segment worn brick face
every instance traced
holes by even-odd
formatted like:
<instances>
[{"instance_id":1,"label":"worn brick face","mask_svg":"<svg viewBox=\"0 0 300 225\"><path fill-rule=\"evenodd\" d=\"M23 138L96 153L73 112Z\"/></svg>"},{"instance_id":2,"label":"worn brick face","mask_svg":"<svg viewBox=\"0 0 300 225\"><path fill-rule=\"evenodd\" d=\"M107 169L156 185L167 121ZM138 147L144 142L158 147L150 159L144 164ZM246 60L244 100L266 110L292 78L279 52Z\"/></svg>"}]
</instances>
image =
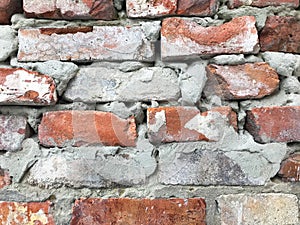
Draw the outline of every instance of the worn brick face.
<instances>
[{"instance_id":1,"label":"worn brick face","mask_svg":"<svg viewBox=\"0 0 300 225\"><path fill-rule=\"evenodd\" d=\"M20 150L22 142L25 138L29 136L30 132L29 126L27 125L27 121L25 117L21 116L5 115L0 115L0 150L11 151L13 151Z\"/></svg>"},{"instance_id":2,"label":"worn brick face","mask_svg":"<svg viewBox=\"0 0 300 225\"><path fill-rule=\"evenodd\" d=\"M262 98L273 93L277 89L279 85L279 78L277 72L266 63L248 63L243 65L231 66L223 66L211 64L206 67L208 79L204 90L206 95L211 95L215 94L221 97L226 100L251 99L257 99Z\"/></svg>"},{"instance_id":3,"label":"worn brick face","mask_svg":"<svg viewBox=\"0 0 300 225\"><path fill-rule=\"evenodd\" d=\"M1 0L0 3L0 24L8 24L10 23L10 19L11 17L14 13L18 13L22 12L22 1L20 0Z\"/></svg>"},{"instance_id":4,"label":"worn brick face","mask_svg":"<svg viewBox=\"0 0 300 225\"><path fill-rule=\"evenodd\" d=\"M216 13L218 6L218 1L214 0L200 0L196 1L192 0L163 0L147 1L129 0L126 1L127 7L127 15L134 18L141 17L158 17L168 15L185 15L206 16L210 16Z\"/></svg>"},{"instance_id":5,"label":"worn brick face","mask_svg":"<svg viewBox=\"0 0 300 225\"><path fill-rule=\"evenodd\" d=\"M99 224L156 224L167 225L171 224L178 225L205 225L206 207L204 199L199 198L181 199L177 198L165 199L130 199L126 198L114 199L116 198L108 199L102 199L93 198L89 199L84 199L76 200L73 210L71 225L82 224L82 225Z\"/></svg>"},{"instance_id":6,"label":"worn brick face","mask_svg":"<svg viewBox=\"0 0 300 225\"><path fill-rule=\"evenodd\" d=\"M31 202L27 203L9 202L0 202L0 223L3 224L17 225L21 224L50 225L55 225L55 223L53 217L49 212L51 203L49 202Z\"/></svg>"},{"instance_id":7,"label":"worn brick face","mask_svg":"<svg viewBox=\"0 0 300 225\"><path fill-rule=\"evenodd\" d=\"M262 51L266 51L287 52L300 54L300 21L295 17L272 16L268 16L265 26L262 31L260 35L260 43Z\"/></svg>"},{"instance_id":8,"label":"worn brick face","mask_svg":"<svg viewBox=\"0 0 300 225\"><path fill-rule=\"evenodd\" d=\"M45 146L53 146L64 147L70 145L74 146L91 145L108 145L115 146L119 145L124 146L135 146L136 130L135 119L132 117L128 119L122 119L111 113L91 111L57 111L55 112L50 112L44 113L38 132L40 143Z\"/></svg>"},{"instance_id":9,"label":"worn brick face","mask_svg":"<svg viewBox=\"0 0 300 225\"><path fill-rule=\"evenodd\" d=\"M49 76L40 74L36 72L30 71L24 69L2 68L0 70L0 104L21 105L48 105L55 104L57 100L56 90L56 86L53 79Z\"/></svg>"},{"instance_id":10,"label":"worn brick face","mask_svg":"<svg viewBox=\"0 0 300 225\"><path fill-rule=\"evenodd\" d=\"M115 26L96 26L94 27L53 28L25 29L19 29L19 43L18 60L23 61L44 61L51 60L76 61L109 60L107 61L123 60L154 61L154 44L147 39L140 26L127 27Z\"/></svg>"},{"instance_id":11,"label":"worn brick face","mask_svg":"<svg viewBox=\"0 0 300 225\"><path fill-rule=\"evenodd\" d=\"M253 136L255 140L262 143L275 142L295 142L300 141L300 106L284 106L280 107L276 106L274 107L269 107L255 108L251 110L247 111L247 115L246 128Z\"/></svg>"},{"instance_id":12,"label":"worn brick face","mask_svg":"<svg viewBox=\"0 0 300 225\"><path fill-rule=\"evenodd\" d=\"M279 6L284 5L290 7L297 8L299 5L299 0L260 0L254 0L256 1L250 0L252 1L246 0L229 0L228 4L229 6L229 8L236 8L245 5L260 7L275 6Z\"/></svg>"},{"instance_id":13,"label":"worn brick face","mask_svg":"<svg viewBox=\"0 0 300 225\"><path fill-rule=\"evenodd\" d=\"M283 180L288 181L296 182L300 181L300 155L299 153L295 153L282 162L280 170L278 173L279 176L282 177Z\"/></svg>"},{"instance_id":14,"label":"worn brick face","mask_svg":"<svg viewBox=\"0 0 300 225\"><path fill-rule=\"evenodd\" d=\"M3 170L0 166L0 189L11 184L11 178L8 171L4 169Z\"/></svg>"},{"instance_id":15,"label":"worn brick face","mask_svg":"<svg viewBox=\"0 0 300 225\"><path fill-rule=\"evenodd\" d=\"M57 19L96 19L109 20L116 19L117 15L116 16L116 11L113 5L113 0L76 0L78 1L58 0L43 1L35 0L23 0L24 10L27 16L32 17L44 18Z\"/></svg>"},{"instance_id":16,"label":"worn brick face","mask_svg":"<svg viewBox=\"0 0 300 225\"><path fill-rule=\"evenodd\" d=\"M219 141L223 134L222 129L225 127L230 126L237 127L236 114L228 107L224 107L214 108L213 110L201 113L197 108L189 107L160 107L158 108L149 108L147 112L147 122L149 138L152 143L158 144L162 142L187 141L198 141L202 140L207 141Z\"/></svg>"},{"instance_id":17,"label":"worn brick face","mask_svg":"<svg viewBox=\"0 0 300 225\"><path fill-rule=\"evenodd\" d=\"M202 55L207 55L231 53L257 53L259 49L257 31L255 25L255 18L251 16L244 16L235 18L229 22L219 26L203 27L195 22L187 19L177 18L168 18L163 21L161 32L161 52L163 60L169 60L193 58L197 58Z\"/></svg>"}]
</instances>

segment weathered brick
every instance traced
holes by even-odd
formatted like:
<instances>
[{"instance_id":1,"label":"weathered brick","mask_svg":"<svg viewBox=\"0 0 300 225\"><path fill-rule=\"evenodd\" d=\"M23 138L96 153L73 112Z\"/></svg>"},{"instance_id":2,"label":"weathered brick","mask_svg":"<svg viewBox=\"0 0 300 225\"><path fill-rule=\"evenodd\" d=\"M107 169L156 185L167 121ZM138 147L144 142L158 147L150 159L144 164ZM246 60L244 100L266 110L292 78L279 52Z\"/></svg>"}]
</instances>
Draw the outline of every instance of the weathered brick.
<instances>
[{"instance_id":1,"label":"weathered brick","mask_svg":"<svg viewBox=\"0 0 300 225\"><path fill-rule=\"evenodd\" d=\"M117 26L96 26L92 27L80 27L58 28L20 29L18 37L19 39L18 61L45 61L49 60L76 61L115 60L127 60L150 61L154 61L154 43L148 40L140 26L125 27Z\"/></svg>"},{"instance_id":2,"label":"weathered brick","mask_svg":"<svg viewBox=\"0 0 300 225\"><path fill-rule=\"evenodd\" d=\"M4 115L0 115L0 150L11 151L15 151L21 149L21 145L23 140L27 137L29 136L30 132L29 126L28 126L26 118L22 116Z\"/></svg>"},{"instance_id":3,"label":"weathered brick","mask_svg":"<svg viewBox=\"0 0 300 225\"><path fill-rule=\"evenodd\" d=\"M111 20L116 19L117 16L116 11L113 5L113 0L75 0L77 1L59 0L42 1L36 0L23 0L24 9L26 16L33 17L43 18L58 19L94 19Z\"/></svg>"},{"instance_id":4,"label":"weathered brick","mask_svg":"<svg viewBox=\"0 0 300 225\"><path fill-rule=\"evenodd\" d=\"M11 184L11 178L8 171L4 169L3 170L0 166L0 189Z\"/></svg>"},{"instance_id":5,"label":"weathered brick","mask_svg":"<svg viewBox=\"0 0 300 225\"><path fill-rule=\"evenodd\" d=\"M10 23L10 19L13 14L22 12L22 0L1 0L0 3L0 24L8 24Z\"/></svg>"},{"instance_id":6,"label":"weathered brick","mask_svg":"<svg viewBox=\"0 0 300 225\"><path fill-rule=\"evenodd\" d=\"M282 177L283 180L288 181L296 182L300 181L300 154L298 153L296 153L290 156L285 160L281 163L281 167L279 172L278 173L279 176Z\"/></svg>"},{"instance_id":7,"label":"weathered brick","mask_svg":"<svg viewBox=\"0 0 300 225\"><path fill-rule=\"evenodd\" d=\"M206 205L204 199L198 198L182 199L178 198L164 199L131 199L127 198L115 199L117 198L105 199L92 198L88 199L84 199L76 200L73 210L73 215L70 225L80 224L84 225L95 224L152 224L170 225L168 224L181 225L185 224L194 225L205 225L206 209Z\"/></svg>"},{"instance_id":8,"label":"weathered brick","mask_svg":"<svg viewBox=\"0 0 300 225\"><path fill-rule=\"evenodd\" d=\"M38 132L40 143L45 146L55 146L62 147L70 145L74 146L91 145L108 145L115 146L119 145L124 146L135 146L136 130L135 119L132 117L128 119L122 119L111 113L92 111L57 111L55 112L50 112L44 113Z\"/></svg>"},{"instance_id":9,"label":"weathered brick","mask_svg":"<svg viewBox=\"0 0 300 225\"><path fill-rule=\"evenodd\" d=\"M160 101L176 101L180 96L180 92L177 75L174 71L168 68L152 67L154 68L143 68L139 70L125 73L115 69L109 69L102 67L96 67L92 68L81 68L76 77L69 83L68 88L64 94L64 98L69 101L81 101L91 103L99 102L120 101L126 102L145 101L157 100Z\"/></svg>"},{"instance_id":10,"label":"weathered brick","mask_svg":"<svg viewBox=\"0 0 300 225\"><path fill-rule=\"evenodd\" d=\"M275 106L273 107L269 107L255 108L251 110L247 111L246 129L252 134L255 140L262 143L275 142L295 142L300 141L300 106L284 106L280 107Z\"/></svg>"},{"instance_id":11,"label":"weathered brick","mask_svg":"<svg viewBox=\"0 0 300 225\"><path fill-rule=\"evenodd\" d=\"M244 16L235 18L230 21L219 26L204 27L188 19L176 18L168 18L163 21L161 32L161 43L162 59L166 60L192 58L197 58L202 55L209 55L231 53L257 53L259 49L257 31L255 25L255 18L252 16Z\"/></svg>"},{"instance_id":12,"label":"weathered brick","mask_svg":"<svg viewBox=\"0 0 300 225\"><path fill-rule=\"evenodd\" d=\"M3 224L17 225L18 224L28 224L51 225L55 225L55 223L53 217L50 213L50 210L51 202L46 201L48 202L31 202L27 203L9 202L0 202L0 223Z\"/></svg>"},{"instance_id":13,"label":"weathered brick","mask_svg":"<svg viewBox=\"0 0 300 225\"><path fill-rule=\"evenodd\" d=\"M127 15L134 18L143 17L150 17L150 18L163 16L166 15L186 15L207 16L211 16L217 12L218 6L218 2L215 0L202 0L198 1L188 0L171 0L147 1L128 0L126 3Z\"/></svg>"},{"instance_id":14,"label":"weathered brick","mask_svg":"<svg viewBox=\"0 0 300 225\"><path fill-rule=\"evenodd\" d=\"M300 53L300 21L295 17L272 16L268 16L265 26L261 32L260 37L260 42L261 50L264 51L287 52L294 53Z\"/></svg>"},{"instance_id":15,"label":"weathered brick","mask_svg":"<svg viewBox=\"0 0 300 225\"><path fill-rule=\"evenodd\" d=\"M298 224L298 200L295 195L287 194L267 193L269 194L244 195L246 194L230 195L226 195L220 196L217 200L219 208L220 214L221 224L224 225L240 224L247 225L253 224L258 225L275 225Z\"/></svg>"},{"instance_id":16,"label":"weathered brick","mask_svg":"<svg viewBox=\"0 0 300 225\"><path fill-rule=\"evenodd\" d=\"M226 100L251 99L257 99L262 98L273 93L277 89L279 85L279 79L278 75L274 69L270 67L267 63L248 63L243 65L231 66L221 66L212 64L207 66L206 68L208 79L204 90L206 95L210 95L215 94Z\"/></svg>"},{"instance_id":17,"label":"weathered brick","mask_svg":"<svg viewBox=\"0 0 300 225\"><path fill-rule=\"evenodd\" d=\"M39 73L22 69L4 68L0 68L0 104L27 105L49 105L54 104L57 100L55 84L52 78L46 75L39 74Z\"/></svg>"},{"instance_id":18,"label":"weathered brick","mask_svg":"<svg viewBox=\"0 0 300 225\"><path fill-rule=\"evenodd\" d=\"M228 1L229 8L236 8L244 5L260 7L275 6L279 6L284 5L290 7L297 8L299 5L299 0L254 0L256 1L250 0L252 1L246 0L229 0L229 3Z\"/></svg>"},{"instance_id":19,"label":"weathered brick","mask_svg":"<svg viewBox=\"0 0 300 225\"><path fill-rule=\"evenodd\" d=\"M230 126L237 127L237 117L230 107L218 107L206 112L201 113L197 108L189 107L161 107L157 108L148 108L147 115L147 119L149 139L151 142L157 144L163 142L186 141L198 141L202 140L209 141L219 141L224 132L223 128Z\"/></svg>"}]
</instances>

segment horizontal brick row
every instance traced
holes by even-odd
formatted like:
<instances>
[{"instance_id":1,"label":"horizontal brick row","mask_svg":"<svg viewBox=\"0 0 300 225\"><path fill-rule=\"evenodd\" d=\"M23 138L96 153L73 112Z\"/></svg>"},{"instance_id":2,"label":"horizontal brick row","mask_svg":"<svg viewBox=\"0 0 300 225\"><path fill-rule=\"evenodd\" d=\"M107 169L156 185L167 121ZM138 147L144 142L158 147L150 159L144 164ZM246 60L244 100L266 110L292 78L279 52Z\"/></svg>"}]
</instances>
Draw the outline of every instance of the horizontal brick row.
<instances>
[{"instance_id":1,"label":"horizontal brick row","mask_svg":"<svg viewBox=\"0 0 300 225\"><path fill-rule=\"evenodd\" d=\"M228 4L229 8L235 8L243 6L252 6L259 7L276 6L280 6L282 5L294 8L297 8L299 5L299 0L257 0L253 1L245 0L229 0Z\"/></svg>"},{"instance_id":2,"label":"horizontal brick row","mask_svg":"<svg viewBox=\"0 0 300 225\"><path fill-rule=\"evenodd\" d=\"M137 135L136 128L135 119L132 117L128 119L122 119L111 113L91 111L58 111L54 112L50 112L44 113L41 123L38 130L39 139L41 144L49 147L54 146L63 147L68 146L97 145L109 145L114 146L118 145L123 146L135 146L135 140Z\"/></svg>"}]
</instances>

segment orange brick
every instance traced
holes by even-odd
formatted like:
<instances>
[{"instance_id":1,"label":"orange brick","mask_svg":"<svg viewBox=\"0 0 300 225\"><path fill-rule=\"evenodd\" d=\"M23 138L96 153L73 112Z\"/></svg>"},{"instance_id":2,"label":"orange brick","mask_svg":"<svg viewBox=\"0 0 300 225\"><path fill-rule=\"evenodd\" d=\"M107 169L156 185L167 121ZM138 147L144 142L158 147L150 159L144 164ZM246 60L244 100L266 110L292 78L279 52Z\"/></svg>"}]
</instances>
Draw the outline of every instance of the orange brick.
<instances>
[{"instance_id":1,"label":"orange brick","mask_svg":"<svg viewBox=\"0 0 300 225\"><path fill-rule=\"evenodd\" d=\"M288 181L296 182L300 181L300 154L298 153L297 153L290 156L285 160L281 163L281 167L279 172L278 173L280 177L282 177L283 180Z\"/></svg>"}]
</instances>

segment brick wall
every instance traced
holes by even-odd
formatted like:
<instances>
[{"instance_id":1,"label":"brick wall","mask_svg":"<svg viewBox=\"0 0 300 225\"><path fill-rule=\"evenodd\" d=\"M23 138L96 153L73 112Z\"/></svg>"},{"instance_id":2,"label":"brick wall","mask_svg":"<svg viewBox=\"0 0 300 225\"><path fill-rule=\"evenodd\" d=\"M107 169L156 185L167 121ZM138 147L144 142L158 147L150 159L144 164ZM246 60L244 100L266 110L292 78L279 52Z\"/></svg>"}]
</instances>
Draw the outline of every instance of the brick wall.
<instances>
[{"instance_id":1,"label":"brick wall","mask_svg":"<svg viewBox=\"0 0 300 225\"><path fill-rule=\"evenodd\" d=\"M3 0L0 4L0 224L19 224L76 225L107 224L246 225L274 225L299 224L300 168L300 23L299 0L254 1L238 0L148 0L47 0Z\"/></svg>"}]
</instances>

